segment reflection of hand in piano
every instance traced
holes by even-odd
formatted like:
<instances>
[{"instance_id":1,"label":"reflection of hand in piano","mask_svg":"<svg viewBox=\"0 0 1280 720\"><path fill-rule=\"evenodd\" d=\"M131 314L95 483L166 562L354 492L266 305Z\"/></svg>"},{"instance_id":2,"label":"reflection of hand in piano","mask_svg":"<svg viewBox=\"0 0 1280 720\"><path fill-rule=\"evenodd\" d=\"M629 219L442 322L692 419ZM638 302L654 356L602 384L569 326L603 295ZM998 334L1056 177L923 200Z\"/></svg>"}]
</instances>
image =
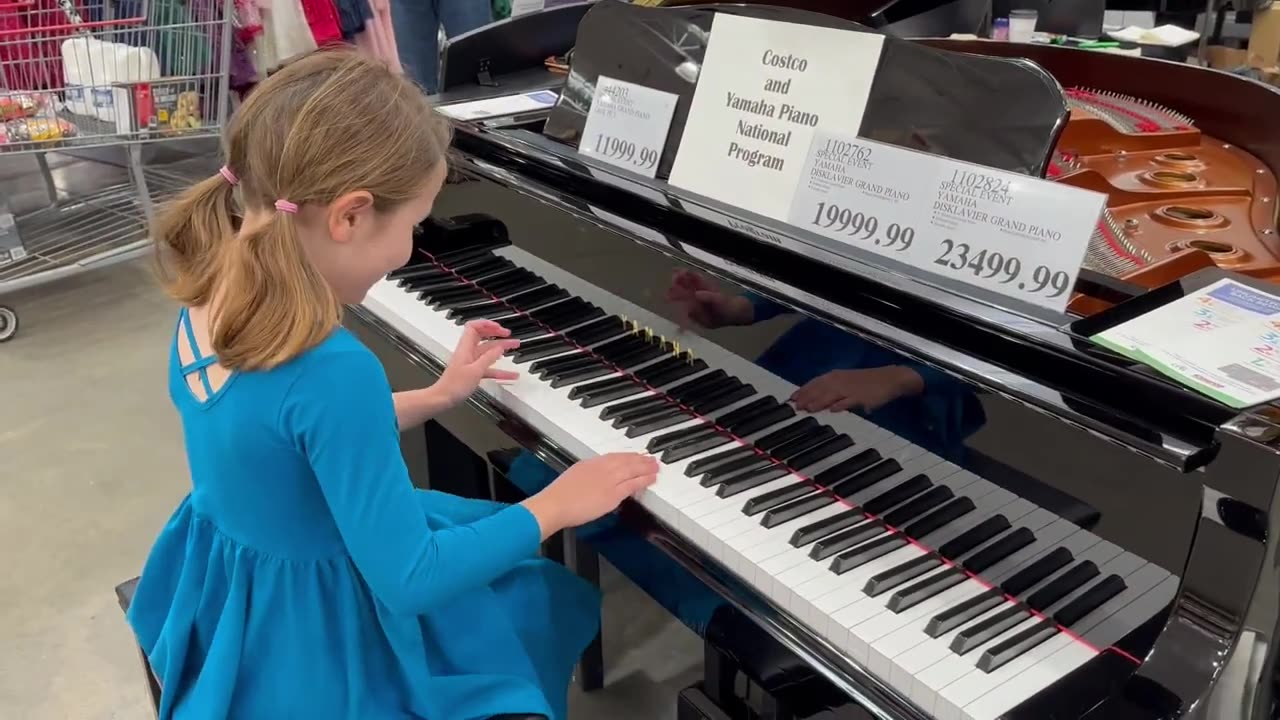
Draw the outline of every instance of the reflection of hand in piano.
<instances>
[{"instance_id":1,"label":"reflection of hand in piano","mask_svg":"<svg viewBox=\"0 0 1280 720\"><path fill-rule=\"evenodd\" d=\"M676 305L684 325L693 323L707 329L750 324L753 320L753 309L746 297L727 295L706 276L686 270L677 270L667 294L668 300Z\"/></svg>"},{"instance_id":2,"label":"reflection of hand in piano","mask_svg":"<svg viewBox=\"0 0 1280 720\"><path fill-rule=\"evenodd\" d=\"M859 410L865 412L871 412L899 398L919 394L924 390L924 381L918 373L906 366L886 366L877 368L834 370L826 373L805 384L794 393L791 399L797 409L806 412Z\"/></svg>"}]
</instances>

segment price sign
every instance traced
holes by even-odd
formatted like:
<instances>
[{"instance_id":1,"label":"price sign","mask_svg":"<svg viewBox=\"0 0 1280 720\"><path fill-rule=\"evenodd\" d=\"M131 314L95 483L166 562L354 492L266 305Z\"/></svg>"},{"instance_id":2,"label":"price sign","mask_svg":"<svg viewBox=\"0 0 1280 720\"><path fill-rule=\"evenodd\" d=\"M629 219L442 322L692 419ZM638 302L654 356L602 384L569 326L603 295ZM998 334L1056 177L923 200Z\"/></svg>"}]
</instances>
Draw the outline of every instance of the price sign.
<instances>
[{"instance_id":1,"label":"price sign","mask_svg":"<svg viewBox=\"0 0 1280 720\"><path fill-rule=\"evenodd\" d=\"M677 101L677 95L601 75L598 79L590 111L585 124L579 152L651 178L655 177L665 146L672 117Z\"/></svg>"},{"instance_id":2,"label":"price sign","mask_svg":"<svg viewBox=\"0 0 1280 720\"><path fill-rule=\"evenodd\" d=\"M1065 310L1090 238L1105 202L1105 195L865 140L817 132L788 216L789 222L852 246L897 259L920 269L1057 312Z\"/></svg>"}]
</instances>

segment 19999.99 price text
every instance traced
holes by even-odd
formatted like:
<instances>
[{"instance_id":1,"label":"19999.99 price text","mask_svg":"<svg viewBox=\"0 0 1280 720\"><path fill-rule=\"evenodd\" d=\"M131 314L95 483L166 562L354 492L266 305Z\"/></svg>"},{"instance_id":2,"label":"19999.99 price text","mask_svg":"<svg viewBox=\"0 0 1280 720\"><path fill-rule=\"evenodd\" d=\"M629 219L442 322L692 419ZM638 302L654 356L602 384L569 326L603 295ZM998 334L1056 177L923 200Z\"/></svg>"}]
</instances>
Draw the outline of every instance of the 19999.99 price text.
<instances>
[{"instance_id":1,"label":"19999.99 price text","mask_svg":"<svg viewBox=\"0 0 1280 720\"><path fill-rule=\"evenodd\" d=\"M881 232L880 222L875 216L855 211L825 202L818 202L814 217L809 223L817 227L841 233L863 240L872 240L875 245L900 252L910 248L915 236L915 230L908 226L890 222Z\"/></svg>"},{"instance_id":2,"label":"19999.99 price text","mask_svg":"<svg viewBox=\"0 0 1280 720\"><path fill-rule=\"evenodd\" d=\"M660 157L660 151L646 147L638 147L635 142L603 134L597 135L593 150L597 154L623 161L642 169L649 169L655 167Z\"/></svg>"},{"instance_id":3,"label":"19999.99 price text","mask_svg":"<svg viewBox=\"0 0 1280 720\"><path fill-rule=\"evenodd\" d=\"M1002 284L1014 284L1020 290L1030 293L1041 293L1050 298L1059 297L1069 290L1070 277L1067 272L1052 269L1043 265L1037 265L1027 274L1023 274L1023 263L1018 257L984 249L975 252L968 243L942 239L941 244L941 254L934 260L934 264L958 271L970 271L974 276L986 279L1000 278L995 282Z\"/></svg>"}]
</instances>

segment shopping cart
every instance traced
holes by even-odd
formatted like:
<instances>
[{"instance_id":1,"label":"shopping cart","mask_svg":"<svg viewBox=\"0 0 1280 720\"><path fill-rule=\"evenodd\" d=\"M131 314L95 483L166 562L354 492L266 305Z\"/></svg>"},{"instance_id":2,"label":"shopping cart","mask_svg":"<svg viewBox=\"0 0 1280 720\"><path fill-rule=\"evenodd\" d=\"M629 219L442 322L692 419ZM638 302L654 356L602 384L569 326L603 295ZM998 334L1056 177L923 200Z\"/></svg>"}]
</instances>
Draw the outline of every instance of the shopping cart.
<instances>
[{"instance_id":1,"label":"shopping cart","mask_svg":"<svg viewBox=\"0 0 1280 720\"><path fill-rule=\"evenodd\" d=\"M33 156L47 197L47 207L15 216L0 195L0 296L12 291L136 257L145 251L155 205L188 185L191 178L173 167L143 167L154 143L216 139L227 119L233 0L0 0L0 164L9 156ZM128 181L90 191L82 187L59 190L49 156L98 159L119 147ZM18 314L0 304L0 343L17 334Z\"/></svg>"}]
</instances>

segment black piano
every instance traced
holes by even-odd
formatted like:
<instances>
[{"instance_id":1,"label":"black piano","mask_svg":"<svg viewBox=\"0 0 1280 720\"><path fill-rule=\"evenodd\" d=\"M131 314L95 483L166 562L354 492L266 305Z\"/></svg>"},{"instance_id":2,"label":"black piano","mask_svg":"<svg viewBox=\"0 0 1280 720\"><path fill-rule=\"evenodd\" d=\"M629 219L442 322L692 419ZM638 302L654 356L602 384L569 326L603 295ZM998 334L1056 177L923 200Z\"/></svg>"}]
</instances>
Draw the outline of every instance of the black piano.
<instances>
[{"instance_id":1,"label":"black piano","mask_svg":"<svg viewBox=\"0 0 1280 720\"><path fill-rule=\"evenodd\" d=\"M1234 411L1084 341L1071 318L1027 314L870 257L835 252L815 235L673 187L665 182L689 108L694 72L716 13L729 12L871 33L849 22L806 12L751 6L647 8L602 1L582 18L569 77L533 85L559 87L560 101L548 111L457 124L450 179L418 236L413 261L378 284L348 321L391 364L419 369L418 385L444 365L468 319L495 318L524 341L503 363L523 373L515 384L484 386L467 407L431 426L432 479L464 475L468 461L446 457L448 447L466 447L478 454L519 445L556 469L609 450L649 450L664 463L659 483L628 507L624 519L725 598L744 625L728 635L778 646L839 695L819 717L835 717L844 703L882 720L1271 719L1280 575L1270 538L1276 525L1280 427L1274 407ZM887 37L861 134L865 137L1017 172L1041 175L1066 111L1058 83L1029 61L963 55ZM926 409L944 392L975 419L957 438L928 413L799 412L787 401L798 387L755 360L798 322L844 335L882 363L915 367L928 380L919 395L888 401ZM655 181L576 153L596 76L604 73L679 94L673 130ZM701 273L730 295L745 292L783 312L766 322L714 330L682 329L666 294L675 268ZM498 77L474 92L519 91ZM467 99L467 88L453 88L446 100ZM818 357L829 348L792 349Z\"/></svg>"}]
</instances>

